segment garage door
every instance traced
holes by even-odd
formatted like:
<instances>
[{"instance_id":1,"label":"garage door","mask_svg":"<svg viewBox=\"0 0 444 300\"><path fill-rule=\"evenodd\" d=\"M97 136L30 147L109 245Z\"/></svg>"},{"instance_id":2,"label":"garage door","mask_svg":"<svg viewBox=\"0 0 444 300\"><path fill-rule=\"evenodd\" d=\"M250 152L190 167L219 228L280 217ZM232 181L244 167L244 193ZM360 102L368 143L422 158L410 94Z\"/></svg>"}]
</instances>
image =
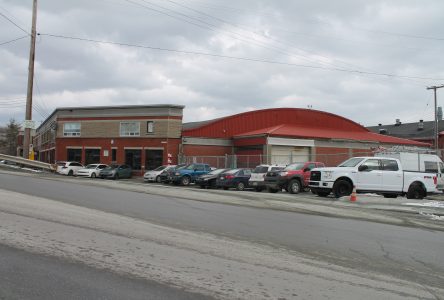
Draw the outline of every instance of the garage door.
<instances>
[{"instance_id":1,"label":"garage door","mask_svg":"<svg viewBox=\"0 0 444 300\"><path fill-rule=\"evenodd\" d=\"M309 161L310 155L310 147L304 147L282 146L277 146L273 145L271 151L271 164L286 165L291 163L300 162L304 162Z\"/></svg>"}]
</instances>

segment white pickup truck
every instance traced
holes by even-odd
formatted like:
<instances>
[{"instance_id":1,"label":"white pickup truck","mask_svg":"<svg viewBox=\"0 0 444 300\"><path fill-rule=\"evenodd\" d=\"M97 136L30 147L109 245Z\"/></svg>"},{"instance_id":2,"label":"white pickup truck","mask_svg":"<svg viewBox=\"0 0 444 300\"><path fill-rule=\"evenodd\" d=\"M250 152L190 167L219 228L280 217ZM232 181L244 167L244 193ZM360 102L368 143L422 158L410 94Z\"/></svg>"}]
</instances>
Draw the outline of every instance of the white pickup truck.
<instances>
[{"instance_id":1,"label":"white pickup truck","mask_svg":"<svg viewBox=\"0 0 444 300\"><path fill-rule=\"evenodd\" d=\"M429 154L405 153L391 153L387 154L381 154L376 157L357 157L351 158L337 166L332 168L312 169L309 186L312 192L320 196L324 197L332 193L337 198L350 195L355 186L357 193L374 193L381 194L387 198L395 198L399 195L405 195L410 199L423 199L427 194L440 193L444 186L443 178L444 166L442 161L438 156Z\"/></svg>"}]
</instances>

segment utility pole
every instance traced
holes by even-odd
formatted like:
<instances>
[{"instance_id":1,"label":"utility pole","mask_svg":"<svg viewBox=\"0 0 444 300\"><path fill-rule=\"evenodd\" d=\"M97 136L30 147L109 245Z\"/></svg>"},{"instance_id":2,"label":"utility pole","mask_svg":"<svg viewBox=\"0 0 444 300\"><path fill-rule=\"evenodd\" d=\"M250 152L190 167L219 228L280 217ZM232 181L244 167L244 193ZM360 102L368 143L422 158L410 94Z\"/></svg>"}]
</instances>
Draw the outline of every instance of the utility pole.
<instances>
[{"instance_id":1,"label":"utility pole","mask_svg":"<svg viewBox=\"0 0 444 300\"><path fill-rule=\"evenodd\" d=\"M437 106L437 89L442 88L444 87L444 85L439 85L441 86L435 86L427 87L427 90L429 90L433 89L434 91L434 112L435 116L434 121L435 122L434 127L434 141L436 154L438 155L439 146L438 145L438 136L439 134L438 129L438 125Z\"/></svg>"},{"instance_id":2,"label":"utility pole","mask_svg":"<svg viewBox=\"0 0 444 300\"><path fill-rule=\"evenodd\" d=\"M32 120L32 102L33 92L34 70L35 52L36 30L37 8L37 0L33 0L32 24L31 35L31 40L29 60L28 75L27 97L24 127L23 155L24 158L28 159L30 153L31 131L33 127Z\"/></svg>"}]
</instances>

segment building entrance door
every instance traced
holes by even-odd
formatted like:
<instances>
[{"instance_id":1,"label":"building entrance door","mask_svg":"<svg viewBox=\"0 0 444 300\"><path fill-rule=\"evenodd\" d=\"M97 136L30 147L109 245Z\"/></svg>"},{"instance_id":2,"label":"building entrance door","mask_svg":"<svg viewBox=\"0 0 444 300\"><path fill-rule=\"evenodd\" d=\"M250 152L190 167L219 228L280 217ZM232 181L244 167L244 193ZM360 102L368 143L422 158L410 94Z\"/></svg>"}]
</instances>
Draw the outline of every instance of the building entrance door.
<instances>
[{"instance_id":1,"label":"building entrance door","mask_svg":"<svg viewBox=\"0 0 444 300\"><path fill-rule=\"evenodd\" d=\"M145 169L148 170L152 170L162 165L163 163L163 150L146 150L145 161Z\"/></svg>"},{"instance_id":2,"label":"building entrance door","mask_svg":"<svg viewBox=\"0 0 444 300\"><path fill-rule=\"evenodd\" d=\"M131 149L126 149L125 152L125 164L131 167L133 171L134 170L141 170L141 151L143 150Z\"/></svg>"}]
</instances>

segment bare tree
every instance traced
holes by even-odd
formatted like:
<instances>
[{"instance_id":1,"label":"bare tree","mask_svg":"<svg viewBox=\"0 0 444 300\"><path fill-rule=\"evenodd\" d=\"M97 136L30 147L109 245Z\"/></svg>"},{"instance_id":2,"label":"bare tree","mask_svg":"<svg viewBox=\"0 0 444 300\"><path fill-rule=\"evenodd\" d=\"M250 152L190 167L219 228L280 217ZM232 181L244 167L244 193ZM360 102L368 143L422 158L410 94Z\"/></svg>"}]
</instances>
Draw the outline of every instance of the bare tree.
<instances>
[{"instance_id":1,"label":"bare tree","mask_svg":"<svg viewBox=\"0 0 444 300\"><path fill-rule=\"evenodd\" d=\"M7 126L0 129L0 132L3 132L4 136L4 137L0 142L0 152L4 154L11 155L16 155L17 150L18 138L20 128L20 124L19 124L13 119L11 119L7 125Z\"/></svg>"}]
</instances>

